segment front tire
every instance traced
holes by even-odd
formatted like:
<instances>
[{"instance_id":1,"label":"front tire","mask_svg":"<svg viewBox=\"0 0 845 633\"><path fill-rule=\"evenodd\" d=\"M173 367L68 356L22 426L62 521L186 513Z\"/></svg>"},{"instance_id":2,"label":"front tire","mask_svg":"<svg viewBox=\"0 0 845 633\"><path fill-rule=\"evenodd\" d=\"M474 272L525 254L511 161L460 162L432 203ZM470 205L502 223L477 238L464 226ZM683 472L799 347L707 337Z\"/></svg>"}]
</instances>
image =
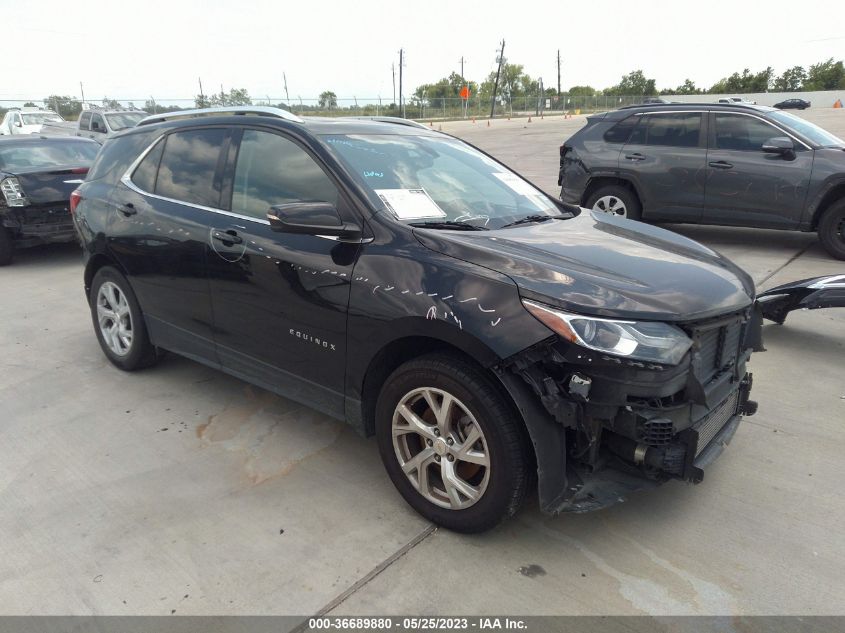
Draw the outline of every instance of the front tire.
<instances>
[{"instance_id":1,"label":"front tire","mask_svg":"<svg viewBox=\"0 0 845 633\"><path fill-rule=\"evenodd\" d=\"M116 366L125 371L131 371L151 366L158 360L156 350L149 340L140 306L128 281L116 268L105 266L97 271L92 282L89 299L93 324L97 338L106 357Z\"/></svg>"},{"instance_id":2,"label":"front tire","mask_svg":"<svg viewBox=\"0 0 845 633\"><path fill-rule=\"evenodd\" d=\"M1 226L0 227L0 266L4 266L10 264L12 260L14 251L14 243L11 232L7 229Z\"/></svg>"},{"instance_id":3,"label":"front tire","mask_svg":"<svg viewBox=\"0 0 845 633\"><path fill-rule=\"evenodd\" d=\"M841 260L845 260L845 199L841 199L830 206L824 213L817 227L817 231L820 242L827 252L833 257Z\"/></svg>"},{"instance_id":4,"label":"front tire","mask_svg":"<svg viewBox=\"0 0 845 633\"><path fill-rule=\"evenodd\" d=\"M590 195L585 206L590 209L635 220L641 220L642 208L641 203L634 192L629 188L618 185L608 185L598 189Z\"/></svg>"},{"instance_id":5,"label":"front tire","mask_svg":"<svg viewBox=\"0 0 845 633\"><path fill-rule=\"evenodd\" d=\"M487 530L515 513L523 501L532 481L530 452L523 424L501 392L479 368L457 355L437 353L404 363L389 376L379 397L376 409L376 433L380 454L389 476L403 497L418 513L435 523L458 532L473 533Z\"/></svg>"}]
</instances>

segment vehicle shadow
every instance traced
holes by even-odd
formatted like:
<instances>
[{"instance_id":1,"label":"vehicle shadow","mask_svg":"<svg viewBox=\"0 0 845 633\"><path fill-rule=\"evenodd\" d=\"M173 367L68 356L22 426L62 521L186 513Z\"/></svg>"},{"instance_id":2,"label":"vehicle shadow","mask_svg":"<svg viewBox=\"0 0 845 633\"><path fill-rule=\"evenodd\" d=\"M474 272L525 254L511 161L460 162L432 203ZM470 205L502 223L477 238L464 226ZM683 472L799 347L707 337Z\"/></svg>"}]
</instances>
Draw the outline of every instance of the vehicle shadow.
<instances>
[{"instance_id":1,"label":"vehicle shadow","mask_svg":"<svg viewBox=\"0 0 845 633\"><path fill-rule=\"evenodd\" d=\"M16 250L11 264L5 269L12 269L26 267L31 269L50 266L67 266L75 263L82 264L82 252L77 242L65 243L47 244Z\"/></svg>"},{"instance_id":2,"label":"vehicle shadow","mask_svg":"<svg viewBox=\"0 0 845 633\"><path fill-rule=\"evenodd\" d=\"M726 246L734 246L746 248L750 251L779 249L790 250L800 250L812 245L817 241L816 233L740 227L660 223L658 226L672 231L716 249Z\"/></svg>"}]
</instances>

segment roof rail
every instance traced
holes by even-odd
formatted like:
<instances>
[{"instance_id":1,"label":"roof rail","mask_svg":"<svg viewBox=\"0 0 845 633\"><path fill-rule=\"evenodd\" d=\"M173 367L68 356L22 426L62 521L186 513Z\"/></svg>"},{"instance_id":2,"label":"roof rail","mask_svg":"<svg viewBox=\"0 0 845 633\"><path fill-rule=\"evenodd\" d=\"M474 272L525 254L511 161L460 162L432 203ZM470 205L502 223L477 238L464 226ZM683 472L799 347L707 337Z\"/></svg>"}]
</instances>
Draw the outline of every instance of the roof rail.
<instances>
[{"instance_id":1,"label":"roof rail","mask_svg":"<svg viewBox=\"0 0 845 633\"><path fill-rule=\"evenodd\" d=\"M743 103L737 102L725 103L721 103L717 101L709 102L699 101L701 102L682 102L660 103L644 103L620 106L616 110L623 110L645 108L655 109L676 107L681 106L693 106L697 107L708 106L714 106L731 107L753 109L758 109L766 107L758 104Z\"/></svg>"},{"instance_id":2,"label":"roof rail","mask_svg":"<svg viewBox=\"0 0 845 633\"><path fill-rule=\"evenodd\" d=\"M273 117L303 124L303 119L286 110L267 106L223 106L219 107L185 110L152 115L141 120L137 125L139 126L183 118L193 118L228 114L235 115L253 115Z\"/></svg>"},{"instance_id":3,"label":"roof rail","mask_svg":"<svg viewBox=\"0 0 845 633\"><path fill-rule=\"evenodd\" d=\"M355 116L353 117L348 117L357 120L366 120L386 123L390 123L425 129L431 131L431 128L419 122L409 119L399 117L381 116Z\"/></svg>"}]
</instances>

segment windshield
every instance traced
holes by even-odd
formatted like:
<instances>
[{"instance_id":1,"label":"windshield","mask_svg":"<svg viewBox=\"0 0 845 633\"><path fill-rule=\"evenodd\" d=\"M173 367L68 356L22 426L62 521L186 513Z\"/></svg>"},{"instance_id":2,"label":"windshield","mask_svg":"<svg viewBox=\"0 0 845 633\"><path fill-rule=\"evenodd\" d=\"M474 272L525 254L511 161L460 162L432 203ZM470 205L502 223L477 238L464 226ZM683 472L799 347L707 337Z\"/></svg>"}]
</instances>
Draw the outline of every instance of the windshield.
<instances>
[{"instance_id":1,"label":"windshield","mask_svg":"<svg viewBox=\"0 0 845 633\"><path fill-rule=\"evenodd\" d=\"M367 186L399 220L410 222L464 222L492 229L498 228L529 215L560 216L560 210L546 194L487 156L456 139L406 135L331 135L323 138L341 161L364 181Z\"/></svg>"},{"instance_id":2,"label":"windshield","mask_svg":"<svg viewBox=\"0 0 845 633\"><path fill-rule=\"evenodd\" d=\"M37 112L33 113L22 113L23 125L38 125L50 122L60 122L64 120L57 114L52 112Z\"/></svg>"},{"instance_id":3,"label":"windshield","mask_svg":"<svg viewBox=\"0 0 845 633\"><path fill-rule=\"evenodd\" d=\"M769 113L769 116L776 121L793 129L816 145L825 146L845 146L845 141L844 141L818 126L800 117L786 112L777 111Z\"/></svg>"},{"instance_id":4,"label":"windshield","mask_svg":"<svg viewBox=\"0 0 845 633\"><path fill-rule=\"evenodd\" d=\"M89 141L64 141L58 142L46 140L42 142L29 142L9 146L4 144L0 149L0 168L7 171L12 170L52 167L71 166L79 167L90 166L97 154L99 147L96 143Z\"/></svg>"},{"instance_id":5,"label":"windshield","mask_svg":"<svg viewBox=\"0 0 845 633\"><path fill-rule=\"evenodd\" d=\"M106 114L106 117L112 130L116 131L132 127L134 127L137 123L148 115L146 112L126 112L120 113Z\"/></svg>"}]
</instances>

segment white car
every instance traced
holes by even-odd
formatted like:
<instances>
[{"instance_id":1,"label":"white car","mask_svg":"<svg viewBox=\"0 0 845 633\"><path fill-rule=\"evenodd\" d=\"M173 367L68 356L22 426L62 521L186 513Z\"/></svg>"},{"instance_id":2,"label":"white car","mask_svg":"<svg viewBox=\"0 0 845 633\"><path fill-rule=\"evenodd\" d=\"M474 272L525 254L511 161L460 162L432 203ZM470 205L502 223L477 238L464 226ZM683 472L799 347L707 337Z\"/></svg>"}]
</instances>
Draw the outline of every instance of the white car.
<instances>
[{"instance_id":1,"label":"white car","mask_svg":"<svg viewBox=\"0 0 845 633\"><path fill-rule=\"evenodd\" d=\"M0 124L0 135L12 135L41 133L42 124L65 121L60 115L50 110L41 109L36 107L25 107L23 108L15 108L8 111Z\"/></svg>"},{"instance_id":2,"label":"white car","mask_svg":"<svg viewBox=\"0 0 845 633\"><path fill-rule=\"evenodd\" d=\"M756 105L757 102L738 97L732 97L728 98L719 98L717 103L728 104L735 104Z\"/></svg>"}]
</instances>

